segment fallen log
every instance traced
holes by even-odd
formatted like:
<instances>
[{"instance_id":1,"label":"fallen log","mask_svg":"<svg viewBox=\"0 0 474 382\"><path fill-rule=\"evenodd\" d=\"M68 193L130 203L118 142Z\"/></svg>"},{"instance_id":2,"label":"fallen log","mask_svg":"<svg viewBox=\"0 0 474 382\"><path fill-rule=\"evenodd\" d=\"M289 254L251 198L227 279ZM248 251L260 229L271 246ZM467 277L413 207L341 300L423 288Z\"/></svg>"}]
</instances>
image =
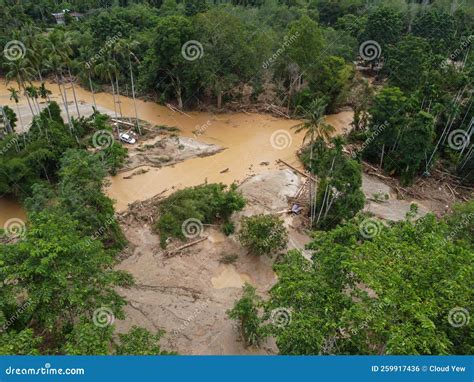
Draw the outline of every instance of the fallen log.
<instances>
[{"instance_id":1,"label":"fallen log","mask_svg":"<svg viewBox=\"0 0 474 382\"><path fill-rule=\"evenodd\" d=\"M287 166L301 175L314 181L315 182L317 182L317 180L313 177L312 176L307 174L291 165L284 161L280 159L278 159L277 162L281 162L283 164Z\"/></svg>"},{"instance_id":2,"label":"fallen log","mask_svg":"<svg viewBox=\"0 0 474 382\"><path fill-rule=\"evenodd\" d=\"M182 250L187 248L204 241L207 240L207 236L205 237L199 238L199 239L194 241L190 243L188 243L173 250L174 251L166 252L165 255L166 257L170 257L174 256L178 254L178 252L182 251Z\"/></svg>"},{"instance_id":3,"label":"fallen log","mask_svg":"<svg viewBox=\"0 0 474 382\"><path fill-rule=\"evenodd\" d=\"M191 118L191 116L184 112L172 105L168 103L166 105L170 110L174 112L178 112L186 116Z\"/></svg>"}]
</instances>

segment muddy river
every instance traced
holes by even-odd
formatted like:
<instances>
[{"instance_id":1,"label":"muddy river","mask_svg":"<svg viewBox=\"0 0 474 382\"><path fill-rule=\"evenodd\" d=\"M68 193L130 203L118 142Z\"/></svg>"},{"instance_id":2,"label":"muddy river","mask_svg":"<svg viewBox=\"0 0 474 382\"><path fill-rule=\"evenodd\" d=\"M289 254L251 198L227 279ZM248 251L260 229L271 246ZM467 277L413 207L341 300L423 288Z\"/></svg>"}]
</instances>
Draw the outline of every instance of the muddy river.
<instances>
[{"instance_id":1,"label":"muddy river","mask_svg":"<svg viewBox=\"0 0 474 382\"><path fill-rule=\"evenodd\" d=\"M108 195L116 201L116 209L120 211L126 209L128 204L137 200L144 200L164 191L170 193L177 189L200 184L204 182L221 182L227 184L245 179L249 175L257 174L277 167L276 160L281 159L293 164L297 164L296 152L301 145L303 134L295 134L292 128L298 121L278 118L266 114L246 113L230 113L216 114L201 112L190 112L182 114L152 102L137 100L139 118L158 125L177 126L181 131L180 135L194 137L193 131L199 130L201 134L195 138L206 143L213 143L225 148L222 152L209 157L189 159L173 166L160 168L149 168L149 172L124 180L130 173L124 173L110 178L110 184L107 188ZM344 111L337 114L328 116L327 121L335 127L339 134L348 128L354 114L350 111ZM23 212L15 202L0 199L0 223ZM113 114L113 95L106 93L95 94L96 102L101 111L108 111ZM83 111L93 104L92 93L82 88L76 88L77 97ZM134 116L133 99L125 97L120 97L123 116ZM0 104L14 106L13 102L9 100L8 86L3 81L0 85ZM48 87L53 93L51 98L62 105L57 85L51 83ZM29 110L25 106L27 100L23 99L22 109L25 113L24 119L28 119ZM72 90L68 91L68 101L73 99ZM75 106L71 105L69 109L74 116Z\"/></svg>"}]
</instances>

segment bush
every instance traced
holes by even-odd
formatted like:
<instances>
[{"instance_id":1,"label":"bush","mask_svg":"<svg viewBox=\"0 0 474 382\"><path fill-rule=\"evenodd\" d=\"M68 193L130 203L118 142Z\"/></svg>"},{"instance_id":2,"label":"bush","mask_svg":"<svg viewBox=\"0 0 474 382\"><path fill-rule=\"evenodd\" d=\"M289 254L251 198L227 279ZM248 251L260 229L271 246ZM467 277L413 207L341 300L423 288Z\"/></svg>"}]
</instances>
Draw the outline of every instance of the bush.
<instances>
[{"instance_id":1,"label":"bush","mask_svg":"<svg viewBox=\"0 0 474 382\"><path fill-rule=\"evenodd\" d=\"M232 310L227 311L228 317L238 322L241 333L247 346L254 345L258 345L262 339L261 320L258 316L258 307L261 299L256 294L256 289L251 285L246 283L243 288L243 297L236 302Z\"/></svg>"},{"instance_id":2,"label":"bush","mask_svg":"<svg viewBox=\"0 0 474 382\"><path fill-rule=\"evenodd\" d=\"M271 254L276 251L284 249L286 246L288 236L282 220L277 216L260 214L260 215L242 218L242 228L239 235L239 239L242 245L247 248L250 254L261 256L259 255Z\"/></svg>"},{"instance_id":3,"label":"bush","mask_svg":"<svg viewBox=\"0 0 474 382\"><path fill-rule=\"evenodd\" d=\"M235 231L235 226L232 222L228 221L223 224L222 229L225 235L228 236L234 233Z\"/></svg>"},{"instance_id":4,"label":"bush","mask_svg":"<svg viewBox=\"0 0 474 382\"><path fill-rule=\"evenodd\" d=\"M317 140L313 145L313 157L311 161L308 149L301 154L302 161L313 173L317 174L320 179L316 196L316 213L314 223L315 227L323 229L330 229L341 223L343 220L352 218L359 211L364 207L365 198L361 189L362 183L362 166L356 161L351 159L342 152L342 142L338 137L332 140L333 147L328 147L323 140Z\"/></svg>"},{"instance_id":5,"label":"bush","mask_svg":"<svg viewBox=\"0 0 474 382\"><path fill-rule=\"evenodd\" d=\"M237 186L233 183L227 191L226 186L222 184L206 184L178 191L173 194L162 203L159 208L160 216L156 224L155 228L160 234L161 247L166 248L166 240L170 237L176 237L184 240L186 237L183 231L182 226L185 221L189 219L196 219L202 224L211 224L217 221L227 222L232 212L240 210L244 207L245 201L241 194L236 190Z\"/></svg>"}]
</instances>

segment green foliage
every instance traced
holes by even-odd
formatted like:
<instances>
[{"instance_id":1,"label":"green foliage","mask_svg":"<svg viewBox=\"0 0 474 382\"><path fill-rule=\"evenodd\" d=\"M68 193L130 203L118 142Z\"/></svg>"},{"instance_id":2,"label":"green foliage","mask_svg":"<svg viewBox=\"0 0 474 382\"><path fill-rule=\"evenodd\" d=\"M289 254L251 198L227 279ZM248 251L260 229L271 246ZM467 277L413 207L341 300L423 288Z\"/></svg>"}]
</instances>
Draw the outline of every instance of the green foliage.
<instances>
[{"instance_id":1,"label":"green foliage","mask_svg":"<svg viewBox=\"0 0 474 382\"><path fill-rule=\"evenodd\" d=\"M245 206L245 201L241 194L237 191L237 186L234 184L230 186L228 191L223 184L207 184L177 191L159 205L159 218L155 226L160 235L161 246L166 247L166 240L170 237L176 237L184 240L185 236L182 225L187 219L196 219L203 224L211 224L217 221L227 222L232 212L241 210Z\"/></svg>"},{"instance_id":2,"label":"green foliage","mask_svg":"<svg viewBox=\"0 0 474 382\"><path fill-rule=\"evenodd\" d=\"M292 310L292 319L290 325L274 331L281 354L472 354L472 322L456 328L450 325L448 318L453 308L462 307L471 311L472 289L466 281L473 278L472 251L462 244L457 244L445 238L450 228L432 216L428 216L415 222L406 221L397 223L388 228L379 227L377 234L370 240L361 241L360 224L364 224L363 219L356 219L325 233L319 233L308 247L314 251L312 264L295 251L290 251L280 264L274 265L279 281L271 290L270 306L286 306Z\"/></svg>"},{"instance_id":3,"label":"green foliage","mask_svg":"<svg viewBox=\"0 0 474 382\"><path fill-rule=\"evenodd\" d=\"M339 139L332 139L332 147L328 147L323 139L318 139L315 143L304 151L301 157L306 166L313 173L317 174L320 179L316 195L316 214L314 224L317 228L327 229L332 228L339 224L343 221L352 218L359 211L363 208L365 200L364 194L361 189L362 183L362 168L359 163L343 154L342 149L342 141Z\"/></svg>"},{"instance_id":4,"label":"green foliage","mask_svg":"<svg viewBox=\"0 0 474 382\"><path fill-rule=\"evenodd\" d=\"M369 160L380 165L389 173L400 175L403 183L410 184L422 167L432 150L435 137L434 130L434 117L426 112L413 110L408 99L398 87L386 87L376 95L371 110L371 119L369 125L369 135L372 139L363 152L363 156Z\"/></svg>"},{"instance_id":5,"label":"green foliage","mask_svg":"<svg viewBox=\"0 0 474 382\"><path fill-rule=\"evenodd\" d=\"M242 226L239 235L239 239L241 244L246 247L250 254L259 256L264 255L271 255L280 250L284 249L287 244L288 235L281 219L275 215L267 215L261 214L248 217L243 217L241 221Z\"/></svg>"},{"instance_id":6,"label":"green foliage","mask_svg":"<svg viewBox=\"0 0 474 382\"><path fill-rule=\"evenodd\" d=\"M258 309L261 304L261 300L256 293L256 289L249 284L245 283L243 287L243 294L241 298L235 302L234 306L231 310L227 311L227 314L230 319L237 321L242 336L247 346L259 345L264 336L261 326L261 320L258 315Z\"/></svg>"},{"instance_id":7,"label":"green foliage","mask_svg":"<svg viewBox=\"0 0 474 382\"><path fill-rule=\"evenodd\" d=\"M375 8L368 16L364 34L363 35L363 40L374 40L381 46L382 50L390 44L394 44L401 38L403 30L403 21L400 13L390 8L384 7Z\"/></svg>"},{"instance_id":8,"label":"green foliage","mask_svg":"<svg viewBox=\"0 0 474 382\"><path fill-rule=\"evenodd\" d=\"M233 222L229 221L223 223L222 229L225 235L229 236L235 232L235 226Z\"/></svg>"},{"instance_id":9,"label":"green foliage","mask_svg":"<svg viewBox=\"0 0 474 382\"><path fill-rule=\"evenodd\" d=\"M223 255L219 260L220 263L225 264L232 264L236 262L238 258L238 255L236 254L226 254L228 255Z\"/></svg>"},{"instance_id":10,"label":"green foliage","mask_svg":"<svg viewBox=\"0 0 474 382\"><path fill-rule=\"evenodd\" d=\"M412 91L418 88L425 83L432 63L431 52L429 44L424 39L408 35L401 39L393 48L389 49L386 67L390 81L394 86L398 86L404 91ZM410 64L406 65L408 61Z\"/></svg>"},{"instance_id":11,"label":"green foliage","mask_svg":"<svg viewBox=\"0 0 474 382\"><path fill-rule=\"evenodd\" d=\"M72 332L66 336L66 341L64 349L64 353L68 355L109 355L109 345L111 341L114 327L112 326L99 327L91 322L83 322L74 326Z\"/></svg>"},{"instance_id":12,"label":"green foliage","mask_svg":"<svg viewBox=\"0 0 474 382\"><path fill-rule=\"evenodd\" d=\"M114 210L112 200L102 193L106 171L98 156L90 154L83 150L70 150L65 153L61 161L61 169L59 173L60 178L58 185L60 191L58 197L61 207L77 220L81 222L81 227L84 234L93 237L99 236L106 247L122 248L125 244L125 240L118 224L114 217Z\"/></svg>"},{"instance_id":13,"label":"green foliage","mask_svg":"<svg viewBox=\"0 0 474 382\"><path fill-rule=\"evenodd\" d=\"M446 216L446 222L449 228L449 234L448 239L462 241L466 247L474 247L474 201L471 201L464 203L454 205L452 214Z\"/></svg>"},{"instance_id":14,"label":"green foliage","mask_svg":"<svg viewBox=\"0 0 474 382\"><path fill-rule=\"evenodd\" d=\"M453 16L447 13L436 10L430 10L432 11L418 13L413 22L412 30L414 35L425 38L430 44L434 52L444 54L449 53L455 40L454 37L456 33L455 21Z\"/></svg>"},{"instance_id":15,"label":"green foliage","mask_svg":"<svg viewBox=\"0 0 474 382\"><path fill-rule=\"evenodd\" d=\"M116 345L116 355L160 355L173 354L162 351L159 342L164 333L165 332L160 331L155 334L150 333L149 331L141 327L133 326L128 333L119 334L120 343Z\"/></svg>"},{"instance_id":16,"label":"green foliage","mask_svg":"<svg viewBox=\"0 0 474 382\"><path fill-rule=\"evenodd\" d=\"M16 115L14 111L8 106L3 106L3 110L6 116L6 122L4 119L3 114L0 114L0 124L6 127L9 126L11 129L11 131L7 131L7 133L11 133L15 130L17 123L18 120Z\"/></svg>"},{"instance_id":17,"label":"green foliage","mask_svg":"<svg viewBox=\"0 0 474 382\"><path fill-rule=\"evenodd\" d=\"M117 175L117 170L122 167L128 154L128 150L119 143L115 142L104 149L99 151L98 154L100 156L101 160L105 165L111 175Z\"/></svg>"},{"instance_id":18,"label":"green foliage","mask_svg":"<svg viewBox=\"0 0 474 382\"><path fill-rule=\"evenodd\" d=\"M19 332L9 331L0 335L0 355L39 355L40 353L38 347L42 340L40 336L35 335L32 329L25 329Z\"/></svg>"}]
</instances>

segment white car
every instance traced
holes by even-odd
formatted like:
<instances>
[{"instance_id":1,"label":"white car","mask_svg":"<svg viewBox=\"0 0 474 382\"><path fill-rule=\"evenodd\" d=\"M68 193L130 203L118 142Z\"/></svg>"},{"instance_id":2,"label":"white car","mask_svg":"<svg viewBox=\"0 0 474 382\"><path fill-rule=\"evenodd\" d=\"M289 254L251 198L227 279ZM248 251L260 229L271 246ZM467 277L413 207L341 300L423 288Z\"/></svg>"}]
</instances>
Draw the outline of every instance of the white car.
<instances>
[{"instance_id":1,"label":"white car","mask_svg":"<svg viewBox=\"0 0 474 382\"><path fill-rule=\"evenodd\" d=\"M137 143L136 142L136 139L131 136L130 134L126 133L120 133L120 140L126 143L133 144Z\"/></svg>"}]
</instances>

